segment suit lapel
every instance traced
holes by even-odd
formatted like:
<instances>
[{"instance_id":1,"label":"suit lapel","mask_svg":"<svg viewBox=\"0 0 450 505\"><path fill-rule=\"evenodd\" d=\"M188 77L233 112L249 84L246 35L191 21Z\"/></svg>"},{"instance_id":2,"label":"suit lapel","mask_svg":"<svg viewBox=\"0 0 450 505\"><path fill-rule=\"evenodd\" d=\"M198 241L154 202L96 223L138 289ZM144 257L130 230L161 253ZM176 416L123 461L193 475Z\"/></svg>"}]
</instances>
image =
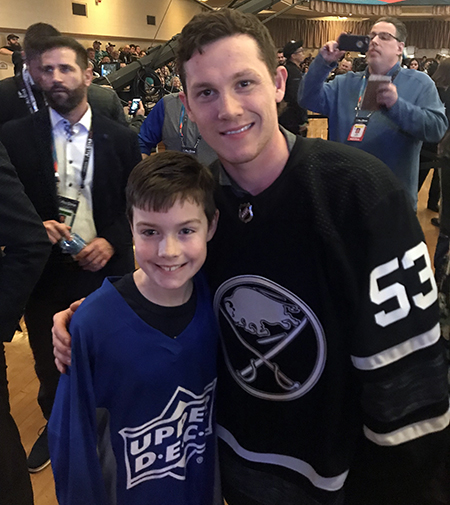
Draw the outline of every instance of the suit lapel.
<instances>
[{"instance_id":1,"label":"suit lapel","mask_svg":"<svg viewBox=\"0 0 450 505\"><path fill-rule=\"evenodd\" d=\"M54 208L58 209L58 204L55 180L55 176L53 158L53 146L51 125L48 108L36 112L38 113L32 115L33 125L33 130L36 137L36 146L38 157L37 165L39 173L39 178L44 194L50 194Z\"/></svg>"}]
</instances>

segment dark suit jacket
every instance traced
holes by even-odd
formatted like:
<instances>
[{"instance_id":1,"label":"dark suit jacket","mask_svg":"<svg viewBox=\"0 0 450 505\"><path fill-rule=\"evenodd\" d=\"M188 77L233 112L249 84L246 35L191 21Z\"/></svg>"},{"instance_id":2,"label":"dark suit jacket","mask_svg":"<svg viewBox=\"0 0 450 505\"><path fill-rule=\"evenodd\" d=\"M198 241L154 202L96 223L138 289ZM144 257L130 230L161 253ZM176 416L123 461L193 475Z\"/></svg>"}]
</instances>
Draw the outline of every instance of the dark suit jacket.
<instances>
[{"instance_id":1,"label":"dark suit jacket","mask_svg":"<svg viewBox=\"0 0 450 505\"><path fill-rule=\"evenodd\" d=\"M286 128L294 133L298 133L299 126L304 124L308 121L307 111L298 105L297 95L299 86L303 75L300 69L293 62L289 61L285 65L288 72L284 100L286 103L286 107L282 112L279 118L279 123Z\"/></svg>"},{"instance_id":2,"label":"dark suit jacket","mask_svg":"<svg viewBox=\"0 0 450 505\"><path fill-rule=\"evenodd\" d=\"M46 232L39 217L24 190L3 146L0 143L0 247L4 247L4 252L0 252L0 342L9 341L13 336L19 319L23 312L26 301L41 273L51 248Z\"/></svg>"},{"instance_id":3,"label":"dark suit jacket","mask_svg":"<svg viewBox=\"0 0 450 505\"><path fill-rule=\"evenodd\" d=\"M133 269L132 236L125 212L125 189L128 177L132 169L141 159L137 137L134 132L105 117L93 113L92 121L94 145L94 169L92 195L93 201L93 214L98 236L106 239L115 248L115 254L102 270L107 275L121 275ZM27 194L42 220L58 220L59 212L53 165L51 125L48 110L44 109L30 116L10 122L3 126L0 135ZM59 247L54 245L52 257L59 254Z\"/></svg>"},{"instance_id":4,"label":"dark suit jacket","mask_svg":"<svg viewBox=\"0 0 450 505\"><path fill-rule=\"evenodd\" d=\"M0 126L11 120L26 117L30 114L25 99L19 97L18 92L24 86L21 74L12 77L0 80ZM101 114L127 126L127 122L119 99L114 90L97 85L92 83L88 89L88 101L94 113ZM39 109L43 108L45 104L41 91L35 91L35 96Z\"/></svg>"}]
</instances>

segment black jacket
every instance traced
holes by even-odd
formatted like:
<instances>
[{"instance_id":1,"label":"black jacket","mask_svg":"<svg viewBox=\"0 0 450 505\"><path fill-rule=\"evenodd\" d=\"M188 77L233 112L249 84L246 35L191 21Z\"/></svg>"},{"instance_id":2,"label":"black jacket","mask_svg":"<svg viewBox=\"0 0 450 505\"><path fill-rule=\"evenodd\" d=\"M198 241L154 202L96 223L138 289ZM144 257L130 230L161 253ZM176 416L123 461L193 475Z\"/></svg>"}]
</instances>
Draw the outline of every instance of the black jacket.
<instances>
[{"instance_id":1,"label":"black jacket","mask_svg":"<svg viewBox=\"0 0 450 505\"><path fill-rule=\"evenodd\" d=\"M106 239L115 248L115 253L105 268L109 275L113 274L120 275L130 271L133 266L132 239L129 225L125 213L125 189L128 177L134 166L140 161L141 157L136 134L130 130L103 116L93 113L92 120L94 147L94 169L92 194L93 202L93 216L98 236ZM27 194L43 221L59 219L58 204L53 165L51 125L48 110L44 109L30 116L7 123L3 127L0 135Z\"/></svg>"},{"instance_id":2,"label":"black jacket","mask_svg":"<svg viewBox=\"0 0 450 505\"><path fill-rule=\"evenodd\" d=\"M0 254L0 342L10 341L14 334L17 323L23 312L26 301L38 279L50 251L50 243L41 221L29 199L26 195L3 146L0 143L0 246L5 248Z\"/></svg>"}]
</instances>

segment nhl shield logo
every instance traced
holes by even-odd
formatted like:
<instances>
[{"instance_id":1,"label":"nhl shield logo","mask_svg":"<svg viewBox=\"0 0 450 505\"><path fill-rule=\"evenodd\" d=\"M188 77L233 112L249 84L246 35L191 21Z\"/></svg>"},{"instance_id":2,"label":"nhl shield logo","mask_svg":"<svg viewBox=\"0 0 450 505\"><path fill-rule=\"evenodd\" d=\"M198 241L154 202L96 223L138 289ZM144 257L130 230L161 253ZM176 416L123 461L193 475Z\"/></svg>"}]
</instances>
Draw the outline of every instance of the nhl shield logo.
<instances>
[{"instance_id":1,"label":"nhl shield logo","mask_svg":"<svg viewBox=\"0 0 450 505\"><path fill-rule=\"evenodd\" d=\"M222 344L224 357L228 370L236 382L251 395L273 401L290 401L303 396L315 386L323 371L326 359L326 342L323 329L317 317L307 304L291 292L270 280L257 276L238 276L227 281L220 286L214 297L214 309L222 329Z\"/></svg>"}]
</instances>

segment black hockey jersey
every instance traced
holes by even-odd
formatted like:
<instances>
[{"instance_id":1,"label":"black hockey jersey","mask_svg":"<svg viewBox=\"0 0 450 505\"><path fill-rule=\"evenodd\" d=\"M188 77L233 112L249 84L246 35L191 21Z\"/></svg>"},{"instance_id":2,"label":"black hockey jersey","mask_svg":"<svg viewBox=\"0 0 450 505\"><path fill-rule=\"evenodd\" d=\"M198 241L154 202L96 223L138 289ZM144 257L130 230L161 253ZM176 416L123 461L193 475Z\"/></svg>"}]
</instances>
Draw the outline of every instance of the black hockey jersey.
<instances>
[{"instance_id":1,"label":"black hockey jersey","mask_svg":"<svg viewBox=\"0 0 450 505\"><path fill-rule=\"evenodd\" d=\"M254 197L223 181L216 198L220 213L219 227L209 249L208 273L215 292L214 307L222 332L222 353L219 369L218 433L221 443L222 481L263 504L295 504L340 503L342 490L362 431L370 442L384 448L403 447L428 434L440 434L449 423L446 373L438 323L436 286L422 233L407 196L387 168L374 157L337 143L298 138L283 172L271 186ZM251 208L253 219L242 219L242 210Z\"/></svg>"}]
</instances>

